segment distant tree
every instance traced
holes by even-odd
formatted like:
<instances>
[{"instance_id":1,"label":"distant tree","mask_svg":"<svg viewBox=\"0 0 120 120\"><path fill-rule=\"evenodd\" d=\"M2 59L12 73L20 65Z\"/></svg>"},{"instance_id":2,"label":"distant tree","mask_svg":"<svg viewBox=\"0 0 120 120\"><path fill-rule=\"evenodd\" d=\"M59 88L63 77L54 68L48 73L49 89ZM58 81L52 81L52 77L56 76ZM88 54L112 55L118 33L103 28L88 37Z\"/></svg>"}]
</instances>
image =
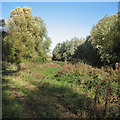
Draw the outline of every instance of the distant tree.
<instances>
[{"instance_id":1,"label":"distant tree","mask_svg":"<svg viewBox=\"0 0 120 120\"><path fill-rule=\"evenodd\" d=\"M58 43L54 49L53 50L52 55L53 53L52 58L54 60L61 60L61 52L60 51L61 47L61 43Z\"/></svg>"},{"instance_id":2,"label":"distant tree","mask_svg":"<svg viewBox=\"0 0 120 120\"><path fill-rule=\"evenodd\" d=\"M69 60L69 62L72 58L72 56L79 45L83 43L83 40L75 37L69 41L67 39L67 41L62 43L58 43L54 49L53 50L53 60L62 60L60 61Z\"/></svg>"},{"instance_id":3,"label":"distant tree","mask_svg":"<svg viewBox=\"0 0 120 120\"><path fill-rule=\"evenodd\" d=\"M53 60L63 60L68 59L66 60L78 59L83 60L86 62L87 62L92 65L101 65L101 63L108 64L113 64L113 66L116 62L120 62L120 11L115 15L109 16L107 15L102 19L98 22L98 24L93 27L90 35L85 39L74 38L70 41L68 41L61 43L57 44L53 51Z\"/></svg>"},{"instance_id":4,"label":"distant tree","mask_svg":"<svg viewBox=\"0 0 120 120\"><path fill-rule=\"evenodd\" d=\"M98 56L97 52L95 48L94 49L90 41L88 40L90 40L90 36L88 36L87 36L85 41L84 39L84 43L80 45L79 45L74 54L72 57L74 59L78 59L78 61L81 60L93 66L97 66L102 64L101 63L99 55Z\"/></svg>"}]
</instances>

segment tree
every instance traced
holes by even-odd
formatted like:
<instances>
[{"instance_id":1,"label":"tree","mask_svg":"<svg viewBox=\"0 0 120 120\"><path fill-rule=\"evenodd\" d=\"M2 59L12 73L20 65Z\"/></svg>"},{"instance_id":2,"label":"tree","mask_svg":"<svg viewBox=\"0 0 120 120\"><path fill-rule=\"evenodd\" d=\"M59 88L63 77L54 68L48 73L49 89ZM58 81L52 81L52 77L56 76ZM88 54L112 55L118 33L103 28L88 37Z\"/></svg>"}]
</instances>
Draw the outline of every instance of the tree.
<instances>
[{"instance_id":1,"label":"tree","mask_svg":"<svg viewBox=\"0 0 120 120\"><path fill-rule=\"evenodd\" d=\"M4 46L3 43L4 36L5 38L7 35L7 33L5 29L5 21L6 20L2 19L0 21L0 36L1 40L2 40L0 44L3 46L1 46L2 50ZM2 52L2 56L1 57L3 58L0 58L1 59L4 59L4 55L3 57L4 51L0 51Z\"/></svg>"},{"instance_id":2,"label":"tree","mask_svg":"<svg viewBox=\"0 0 120 120\"><path fill-rule=\"evenodd\" d=\"M90 39L93 46L93 47L97 49L97 51L100 55L101 60L107 64L115 64L115 62L119 62L120 58L120 36L119 31L120 33L119 21L118 19L119 11L117 15L107 16L104 17L104 18L100 20L96 26L94 26L91 32L91 39Z\"/></svg>"},{"instance_id":3,"label":"tree","mask_svg":"<svg viewBox=\"0 0 120 120\"><path fill-rule=\"evenodd\" d=\"M72 58L72 55L74 55L75 51L79 45L83 43L84 41L81 39L75 37L69 41L67 39L67 41L62 43L58 43L54 49L53 50L53 58L51 59L55 60L59 60L63 61L68 60L69 62Z\"/></svg>"},{"instance_id":4,"label":"tree","mask_svg":"<svg viewBox=\"0 0 120 120\"><path fill-rule=\"evenodd\" d=\"M91 37L89 36L88 35L84 41L84 43L79 45L75 51L75 52L72 57L74 60L74 58L78 60L81 60L87 63L88 64L92 65L93 66L97 66L101 64L100 58L98 54L97 53L96 49L94 48L93 47L90 41L89 41Z\"/></svg>"},{"instance_id":5,"label":"tree","mask_svg":"<svg viewBox=\"0 0 120 120\"><path fill-rule=\"evenodd\" d=\"M4 43L4 49L5 53L4 54L6 58L6 60L10 62L14 62L18 64L18 65L25 59L29 59L27 58L34 60L38 58L40 58L44 56L48 52L51 41L49 37L47 35L47 31L45 25L43 21L40 17L33 17L32 14L31 9L27 7L23 7L23 8L18 7L11 11L11 14L6 25L6 29L8 34L4 39L3 41Z\"/></svg>"}]
</instances>

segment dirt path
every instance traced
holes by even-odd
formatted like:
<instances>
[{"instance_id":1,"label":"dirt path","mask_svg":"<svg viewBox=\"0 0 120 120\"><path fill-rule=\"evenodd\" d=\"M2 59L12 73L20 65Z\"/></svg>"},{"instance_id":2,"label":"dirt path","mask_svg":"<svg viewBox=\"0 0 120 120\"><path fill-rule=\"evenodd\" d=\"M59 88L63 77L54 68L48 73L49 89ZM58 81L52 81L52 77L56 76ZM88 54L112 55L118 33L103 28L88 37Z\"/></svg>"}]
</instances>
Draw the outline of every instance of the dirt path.
<instances>
[{"instance_id":1,"label":"dirt path","mask_svg":"<svg viewBox=\"0 0 120 120\"><path fill-rule=\"evenodd\" d=\"M42 118L40 116L36 115L35 111L32 110L26 103L27 103L22 95L18 93L15 87L12 83L9 83L10 86L13 91L13 92L16 97L16 98L19 102L25 109L25 111L28 119L29 118ZM6 78L4 79L8 82L9 82Z\"/></svg>"}]
</instances>

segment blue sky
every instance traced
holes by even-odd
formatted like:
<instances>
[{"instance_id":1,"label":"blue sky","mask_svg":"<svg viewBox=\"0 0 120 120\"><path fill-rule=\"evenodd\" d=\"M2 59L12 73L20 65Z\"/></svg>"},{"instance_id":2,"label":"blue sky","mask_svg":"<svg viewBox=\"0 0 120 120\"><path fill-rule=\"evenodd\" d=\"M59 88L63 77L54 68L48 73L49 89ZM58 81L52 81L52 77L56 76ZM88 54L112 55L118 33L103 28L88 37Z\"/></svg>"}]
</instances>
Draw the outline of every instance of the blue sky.
<instances>
[{"instance_id":1,"label":"blue sky","mask_svg":"<svg viewBox=\"0 0 120 120\"><path fill-rule=\"evenodd\" d=\"M57 43L68 40L72 39L74 37L79 37L79 38L83 37L85 38L88 34L89 36L92 26L94 25L108 13L108 15L116 14L118 10L118 3L116 2L59 2L61 3L55 2L16 2L18 3L10 2L3 2L2 5L2 17L6 20L9 18L11 9L12 10L19 6L20 7L27 6L31 8L33 16L40 16L44 21L46 25L48 32L48 34L52 41L51 49L53 49Z\"/></svg>"}]
</instances>

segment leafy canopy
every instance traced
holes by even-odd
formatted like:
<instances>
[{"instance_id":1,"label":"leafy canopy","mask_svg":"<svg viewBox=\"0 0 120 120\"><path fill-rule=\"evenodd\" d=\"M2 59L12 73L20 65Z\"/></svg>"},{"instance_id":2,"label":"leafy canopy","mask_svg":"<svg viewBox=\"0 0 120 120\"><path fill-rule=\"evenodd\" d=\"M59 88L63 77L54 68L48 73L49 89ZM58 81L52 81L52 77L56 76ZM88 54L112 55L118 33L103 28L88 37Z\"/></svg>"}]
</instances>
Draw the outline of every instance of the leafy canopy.
<instances>
[{"instance_id":1,"label":"leafy canopy","mask_svg":"<svg viewBox=\"0 0 120 120\"><path fill-rule=\"evenodd\" d=\"M19 64L22 61L29 58L33 60L38 59L45 59L49 50L49 48L51 41L49 37L47 36L47 32L46 27L43 21L40 17L33 17L32 14L31 9L27 7L23 7L23 8L18 7L11 11L10 17L6 25L6 30L8 34L4 39L3 42L3 47L4 51L3 55L5 60L12 62L15 62Z\"/></svg>"},{"instance_id":2,"label":"leafy canopy","mask_svg":"<svg viewBox=\"0 0 120 120\"><path fill-rule=\"evenodd\" d=\"M119 61L120 59L120 36L119 31L120 33L120 27L118 17L119 13L119 11L117 15L107 16L104 17L104 18L100 20L96 26L94 26L91 32L91 42L94 48L96 48L98 52L100 55L101 60L107 63L107 64L110 63L114 63Z\"/></svg>"}]
</instances>

